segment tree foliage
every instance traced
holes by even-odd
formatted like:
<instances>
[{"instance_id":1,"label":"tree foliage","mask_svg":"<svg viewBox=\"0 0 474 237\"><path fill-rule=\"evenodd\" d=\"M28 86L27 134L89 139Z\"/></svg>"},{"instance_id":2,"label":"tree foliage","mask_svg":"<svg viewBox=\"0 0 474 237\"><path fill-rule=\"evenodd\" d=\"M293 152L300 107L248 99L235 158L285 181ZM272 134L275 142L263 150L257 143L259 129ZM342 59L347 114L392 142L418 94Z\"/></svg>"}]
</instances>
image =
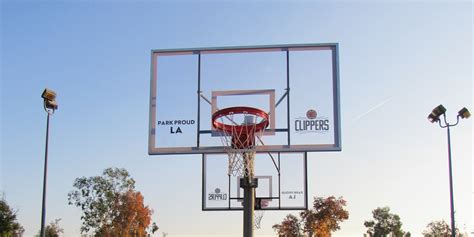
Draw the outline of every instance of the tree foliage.
<instances>
[{"instance_id":1,"label":"tree foliage","mask_svg":"<svg viewBox=\"0 0 474 237\"><path fill-rule=\"evenodd\" d=\"M45 237L59 237L60 235L60 234L64 233L64 231L59 225L59 223L61 219L56 219L48 225L45 229Z\"/></svg>"},{"instance_id":2,"label":"tree foliage","mask_svg":"<svg viewBox=\"0 0 474 237\"><path fill-rule=\"evenodd\" d=\"M277 232L278 236L285 237L296 237L302 235L301 230L299 218L291 214L288 214L285 218L280 224L276 224L271 227Z\"/></svg>"},{"instance_id":3,"label":"tree foliage","mask_svg":"<svg viewBox=\"0 0 474 237\"><path fill-rule=\"evenodd\" d=\"M59 237L65 231L59 226L59 222L62 220L59 218L53 221L45 227L45 237ZM41 236L40 230L36 236L37 237Z\"/></svg>"},{"instance_id":4,"label":"tree foliage","mask_svg":"<svg viewBox=\"0 0 474 237\"><path fill-rule=\"evenodd\" d=\"M146 229L150 225L151 219L152 211L149 207L144 205L144 198L140 192L135 191L135 181L125 169L111 168L106 168L101 176L85 177L77 178L74 182L73 186L75 189L68 194L69 204L77 206L83 211L82 219L81 233L86 233L92 230L96 236L101 236L105 237L114 236L145 236L147 233Z\"/></svg>"},{"instance_id":5,"label":"tree foliage","mask_svg":"<svg viewBox=\"0 0 474 237\"><path fill-rule=\"evenodd\" d=\"M120 206L118 206L119 214L113 221L113 225L114 229L124 231L123 232L116 233L121 236L126 236L127 232L134 235L143 236L146 234L146 229L149 225L151 221L152 210L147 206L143 204L144 198L140 192L134 192L129 190L124 194L119 197Z\"/></svg>"},{"instance_id":6,"label":"tree foliage","mask_svg":"<svg viewBox=\"0 0 474 237\"><path fill-rule=\"evenodd\" d=\"M379 207L372 211L374 220L364 222L364 226L368 228L367 232L372 236L377 237L384 237L392 234L396 237L403 237L404 233L402 229L402 223L399 216L395 214L390 213L390 207Z\"/></svg>"},{"instance_id":7,"label":"tree foliage","mask_svg":"<svg viewBox=\"0 0 474 237\"><path fill-rule=\"evenodd\" d=\"M316 235L314 236L323 237L330 236L331 232L336 231L340 229L340 223L349 218L349 214L347 210L344 209L346 205L346 201L342 197L336 198L333 195L327 198L317 197L314 198L313 207L312 209L301 212L300 215L302 219L304 232L309 233L309 236Z\"/></svg>"},{"instance_id":8,"label":"tree foliage","mask_svg":"<svg viewBox=\"0 0 474 237\"><path fill-rule=\"evenodd\" d=\"M11 237L20 236L24 233L24 229L17 221L17 210L13 210L7 203L4 199L0 199L0 236L5 237Z\"/></svg>"},{"instance_id":9,"label":"tree foliage","mask_svg":"<svg viewBox=\"0 0 474 237\"><path fill-rule=\"evenodd\" d=\"M451 229L449 224L448 224L443 220L439 221L433 221L428 224L426 228L422 233L424 237L450 237L451 235ZM464 236L458 232L460 231L456 228L455 232L457 237L461 237Z\"/></svg>"}]
</instances>

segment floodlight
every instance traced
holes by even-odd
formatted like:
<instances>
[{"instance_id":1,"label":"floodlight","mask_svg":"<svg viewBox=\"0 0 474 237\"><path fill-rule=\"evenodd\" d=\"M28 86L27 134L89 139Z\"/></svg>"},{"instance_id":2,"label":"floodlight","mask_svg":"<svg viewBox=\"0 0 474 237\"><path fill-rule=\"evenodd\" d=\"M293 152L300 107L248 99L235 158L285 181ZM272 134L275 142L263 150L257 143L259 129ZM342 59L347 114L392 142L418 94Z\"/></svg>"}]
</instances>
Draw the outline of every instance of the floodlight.
<instances>
[{"instance_id":1,"label":"floodlight","mask_svg":"<svg viewBox=\"0 0 474 237\"><path fill-rule=\"evenodd\" d=\"M441 104L432 110L432 114L436 117L438 117L446 112L446 108L442 105Z\"/></svg>"},{"instance_id":2,"label":"floodlight","mask_svg":"<svg viewBox=\"0 0 474 237\"><path fill-rule=\"evenodd\" d=\"M56 110L58 109L58 105L56 101L55 100L51 101L49 100L45 100L45 107L49 109Z\"/></svg>"},{"instance_id":3,"label":"floodlight","mask_svg":"<svg viewBox=\"0 0 474 237\"><path fill-rule=\"evenodd\" d=\"M466 119L470 117L471 114L470 113L468 109L464 107L465 108L463 108L458 112L458 116L462 118L462 119Z\"/></svg>"},{"instance_id":4,"label":"floodlight","mask_svg":"<svg viewBox=\"0 0 474 237\"><path fill-rule=\"evenodd\" d=\"M42 97L43 99L52 101L55 100L56 96L56 93L53 91L47 88L46 87L42 94Z\"/></svg>"},{"instance_id":5,"label":"floodlight","mask_svg":"<svg viewBox=\"0 0 474 237\"><path fill-rule=\"evenodd\" d=\"M45 109L49 109L53 110L53 111L58 109L58 104L56 100L55 101L56 95L56 94L54 91L47 88L46 87L42 94L42 98L44 99L44 105Z\"/></svg>"},{"instance_id":6,"label":"floodlight","mask_svg":"<svg viewBox=\"0 0 474 237\"><path fill-rule=\"evenodd\" d=\"M439 117L434 116L431 112L428 116L428 120L432 123L434 123L438 121L439 121Z\"/></svg>"},{"instance_id":7,"label":"floodlight","mask_svg":"<svg viewBox=\"0 0 474 237\"><path fill-rule=\"evenodd\" d=\"M439 121L439 117L446 112L446 110L444 106L440 104L440 105L433 109L431 113L428 116L428 120L432 123Z\"/></svg>"}]
</instances>

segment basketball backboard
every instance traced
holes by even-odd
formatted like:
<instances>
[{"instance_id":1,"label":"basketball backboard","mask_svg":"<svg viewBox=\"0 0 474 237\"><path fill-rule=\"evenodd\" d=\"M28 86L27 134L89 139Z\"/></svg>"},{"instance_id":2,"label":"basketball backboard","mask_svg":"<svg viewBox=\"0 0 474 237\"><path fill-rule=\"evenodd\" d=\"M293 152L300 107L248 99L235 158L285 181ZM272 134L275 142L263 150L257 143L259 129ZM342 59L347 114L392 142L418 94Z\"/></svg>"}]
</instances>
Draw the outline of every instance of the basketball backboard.
<instances>
[{"instance_id":1,"label":"basketball backboard","mask_svg":"<svg viewBox=\"0 0 474 237\"><path fill-rule=\"evenodd\" d=\"M235 106L247 106L264 110L269 116L269 124L262 137L263 144L257 148L257 153L280 152L298 152L341 151L339 97L338 44L306 44L304 45L286 45L241 47L152 50L151 55L151 76L149 138L149 155L190 154L214 154L225 153L219 134L211 125L211 115L219 109Z\"/></svg>"},{"instance_id":2,"label":"basketball backboard","mask_svg":"<svg viewBox=\"0 0 474 237\"><path fill-rule=\"evenodd\" d=\"M255 193L255 210L306 210L308 204L307 181L307 160L306 153L300 153L296 152L288 153L260 153L255 156L255 176L258 180L258 186ZM240 186L240 180L241 176L234 176L228 173L228 163L227 154L205 154L203 157L202 168L203 172L202 179L202 211L209 211L243 210L242 204L244 191Z\"/></svg>"}]
</instances>

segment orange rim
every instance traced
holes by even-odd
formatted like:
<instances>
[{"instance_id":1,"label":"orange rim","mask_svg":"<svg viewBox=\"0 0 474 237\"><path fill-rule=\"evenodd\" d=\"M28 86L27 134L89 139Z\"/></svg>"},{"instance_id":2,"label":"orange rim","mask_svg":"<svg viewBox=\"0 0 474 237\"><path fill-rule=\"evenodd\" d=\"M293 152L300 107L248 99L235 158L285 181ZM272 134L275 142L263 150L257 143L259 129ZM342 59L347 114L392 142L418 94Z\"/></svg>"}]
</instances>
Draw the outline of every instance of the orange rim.
<instances>
[{"instance_id":1,"label":"orange rim","mask_svg":"<svg viewBox=\"0 0 474 237\"><path fill-rule=\"evenodd\" d=\"M213 126L216 130L223 131L227 133L232 134L235 132L239 134L247 134L253 132L259 132L264 130L269 124L269 117L267 113L262 110L256 108L248 107L230 107L220 110L216 111L212 116L212 122ZM218 122L219 118L230 115L234 115L236 114L249 114L257 116L263 119L259 124L244 125L231 125Z\"/></svg>"}]
</instances>

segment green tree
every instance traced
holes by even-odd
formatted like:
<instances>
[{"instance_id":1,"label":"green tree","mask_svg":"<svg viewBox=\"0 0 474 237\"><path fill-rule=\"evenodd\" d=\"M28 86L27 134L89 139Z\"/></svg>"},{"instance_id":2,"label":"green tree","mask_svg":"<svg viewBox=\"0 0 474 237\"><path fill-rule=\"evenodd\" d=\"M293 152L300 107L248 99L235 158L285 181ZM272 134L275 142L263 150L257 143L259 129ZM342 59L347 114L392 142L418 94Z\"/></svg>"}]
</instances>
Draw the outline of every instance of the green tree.
<instances>
[{"instance_id":1,"label":"green tree","mask_svg":"<svg viewBox=\"0 0 474 237\"><path fill-rule=\"evenodd\" d=\"M346 205L346 201L342 197L336 198L332 196L325 198L315 196L312 209L301 212L300 215L302 219L303 225L303 230L311 236L324 237L330 236L332 232L336 231L340 229L340 223L349 218L349 214L347 210L344 209Z\"/></svg>"},{"instance_id":2,"label":"green tree","mask_svg":"<svg viewBox=\"0 0 474 237\"><path fill-rule=\"evenodd\" d=\"M77 206L83 211L82 219L81 233L86 233L92 231L95 236L105 237L118 236L126 237L129 236L144 236L148 233L146 230L150 224L151 220L152 210L142 202L144 199L140 192L135 191L135 181L125 169L112 168L108 168L103 171L102 176L97 176L76 178L73 185L74 190L68 193L69 204Z\"/></svg>"},{"instance_id":3,"label":"green tree","mask_svg":"<svg viewBox=\"0 0 474 237\"><path fill-rule=\"evenodd\" d=\"M276 224L271 227L277 232L278 236L285 237L294 237L301 236L301 230L299 218L291 214L288 214L285 218L280 224Z\"/></svg>"},{"instance_id":4,"label":"green tree","mask_svg":"<svg viewBox=\"0 0 474 237\"><path fill-rule=\"evenodd\" d=\"M1 200L0 198L0 236L3 237L11 237L22 236L24 229L17 221L17 214L18 210L14 210L8 205L6 201L2 198Z\"/></svg>"},{"instance_id":5,"label":"green tree","mask_svg":"<svg viewBox=\"0 0 474 237\"><path fill-rule=\"evenodd\" d=\"M60 235L60 234L64 233L64 231L59 225L59 223L61 219L56 219L48 225L45 229L45 237L59 237Z\"/></svg>"},{"instance_id":6,"label":"green tree","mask_svg":"<svg viewBox=\"0 0 474 237\"><path fill-rule=\"evenodd\" d=\"M403 237L405 232L401 229L402 223L399 216L395 214L390 213L390 207L379 207L372 211L374 220L364 222L364 226L368 228L367 232L372 236L377 237L385 237L392 233L396 237Z\"/></svg>"},{"instance_id":7,"label":"green tree","mask_svg":"<svg viewBox=\"0 0 474 237\"><path fill-rule=\"evenodd\" d=\"M53 221L45 227L45 237L59 237L65 231L59 226L59 222L62 220L59 218ZM37 237L41 236L41 234L39 230L38 233L35 237Z\"/></svg>"},{"instance_id":8,"label":"green tree","mask_svg":"<svg viewBox=\"0 0 474 237\"><path fill-rule=\"evenodd\" d=\"M451 235L451 229L449 224L448 224L443 220L439 221L433 221L428 224L426 228L422 233L424 237L450 237ZM463 237L463 235L459 233L459 231L457 227L455 231L457 237Z\"/></svg>"}]
</instances>

